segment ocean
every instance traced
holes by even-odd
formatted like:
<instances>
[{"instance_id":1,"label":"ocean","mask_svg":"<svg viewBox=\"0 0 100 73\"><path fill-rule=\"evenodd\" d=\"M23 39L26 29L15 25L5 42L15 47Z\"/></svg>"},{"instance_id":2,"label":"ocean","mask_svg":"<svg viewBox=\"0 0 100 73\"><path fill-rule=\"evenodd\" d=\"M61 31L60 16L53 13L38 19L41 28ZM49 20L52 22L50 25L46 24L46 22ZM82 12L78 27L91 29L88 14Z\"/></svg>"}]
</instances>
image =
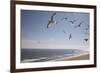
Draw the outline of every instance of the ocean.
<instances>
[{"instance_id":1,"label":"ocean","mask_svg":"<svg viewBox=\"0 0 100 73\"><path fill-rule=\"evenodd\" d=\"M59 61L61 57L62 58L72 56L80 53L82 51L78 49L27 49L29 48L25 49L27 48L23 49L25 48L21 49L21 62L25 63L32 62L40 62L53 61Z\"/></svg>"}]
</instances>

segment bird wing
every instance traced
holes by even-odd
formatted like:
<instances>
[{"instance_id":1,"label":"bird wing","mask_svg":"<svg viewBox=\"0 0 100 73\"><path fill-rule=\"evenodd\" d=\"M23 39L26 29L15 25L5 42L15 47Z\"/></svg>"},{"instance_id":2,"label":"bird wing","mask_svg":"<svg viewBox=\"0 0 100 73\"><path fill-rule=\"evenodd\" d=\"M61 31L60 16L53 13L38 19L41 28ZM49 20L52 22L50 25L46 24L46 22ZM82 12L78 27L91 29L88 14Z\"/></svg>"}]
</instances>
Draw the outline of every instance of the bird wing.
<instances>
[{"instance_id":1,"label":"bird wing","mask_svg":"<svg viewBox=\"0 0 100 73\"><path fill-rule=\"evenodd\" d=\"M87 39L83 39L87 42L89 40Z\"/></svg>"},{"instance_id":2,"label":"bird wing","mask_svg":"<svg viewBox=\"0 0 100 73\"><path fill-rule=\"evenodd\" d=\"M71 23L73 23L73 21L68 21Z\"/></svg>"},{"instance_id":3,"label":"bird wing","mask_svg":"<svg viewBox=\"0 0 100 73\"><path fill-rule=\"evenodd\" d=\"M69 36L69 40L72 38L71 33Z\"/></svg>"},{"instance_id":4,"label":"bird wing","mask_svg":"<svg viewBox=\"0 0 100 73\"><path fill-rule=\"evenodd\" d=\"M48 29L50 24L51 24L50 20L47 25L47 27Z\"/></svg>"},{"instance_id":5,"label":"bird wing","mask_svg":"<svg viewBox=\"0 0 100 73\"><path fill-rule=\"evenodd\" d=\"M78 26L81 26L82 24L82 22L80 22Z\"/></svg>"},{"instance_id":6,"label":"bird wing","mask_svg":"<svg viewBox=\"0 0 100 73\"><path fill-rule=\"evenodd\" d=\"M72 21L68 21L71 22L72 24L77 21L75 20L70 20Z\"/></svg>"},{"instance_id":7,"label":"bird wing","mask_svg":"<svg viewBox=\"0 0 100 73\"><path fill-rule=\"evenodd\" d=\"M47 28L49 28L50 24L54 21L54 17L56 14L57 13L53 13L53 15L52 15L50 20L49 21L47 25Z\"/></svg>"},{"instance_id":8,"label":"bird wing","mask_svg":"<svg viewBox=\"0 0 100 73\"><path fill-rule=\"evenodd\" d=\"M81 26L83 22L80 22L79 24L75 26L75 28L80 27L81 27Z\"/></svg>"},{"instance_id":9,"label":"bird wing","mask_svg":"<svg viewBox=\"0 0 100 73\"><path fill-rule=\"evenodd\" d=\"M53 13L53 14L51 17L52 22L54 19L54 15L55 17L56 13Z\"/></svg>"},{"instance_id":10,"label":"bird wing","mask_svg":"<svg viewBox=\"0 0 100 73\"><path fill-rule=\"evenodd\" d=\"M78 24L80 25L84 24L83 23L83 21Z\"/></svg>"}]
</instances>

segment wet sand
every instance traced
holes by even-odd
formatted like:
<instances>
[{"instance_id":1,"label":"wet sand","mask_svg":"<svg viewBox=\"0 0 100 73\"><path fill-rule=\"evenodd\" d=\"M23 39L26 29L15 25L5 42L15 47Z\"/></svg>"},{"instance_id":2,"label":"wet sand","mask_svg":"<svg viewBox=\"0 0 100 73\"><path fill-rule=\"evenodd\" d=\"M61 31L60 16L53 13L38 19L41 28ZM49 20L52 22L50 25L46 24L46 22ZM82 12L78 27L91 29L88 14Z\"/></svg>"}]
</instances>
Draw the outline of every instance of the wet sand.
<instances>
[{"instance_id":1,"label":"wet sand","mask_svg":"<svg viewBox=\"0 0 100 73\"><path fill-rule=\"evenodd\" d=\"M80 54L73 56L64 58L63 60L65 61L70 60L88 60L89 58L89 53L86 51L85 51Z\"/></svg>"}]
</instances>

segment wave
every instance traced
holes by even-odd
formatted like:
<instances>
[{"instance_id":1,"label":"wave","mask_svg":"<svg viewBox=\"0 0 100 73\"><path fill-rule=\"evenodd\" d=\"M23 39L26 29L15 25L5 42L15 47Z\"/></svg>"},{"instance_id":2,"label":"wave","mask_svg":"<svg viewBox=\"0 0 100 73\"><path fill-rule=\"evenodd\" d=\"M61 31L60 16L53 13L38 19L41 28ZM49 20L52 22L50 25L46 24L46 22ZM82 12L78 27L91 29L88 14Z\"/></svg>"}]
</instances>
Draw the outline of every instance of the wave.
<instances>
[{"instance_id":1,"label":"wave","mask_svg":"<svg viewBox=\"0 0 100 73\"><path fill-rule=\"evenodd\" d=\"M32 59L28 59L22 60L22 63L35 62L39 62L52 61L60 61L62 58L72 56L76 54L66 54L68 55L64 54L64 55L60 55L51 57L44 57Z\"/></svg>"}]
</instances>

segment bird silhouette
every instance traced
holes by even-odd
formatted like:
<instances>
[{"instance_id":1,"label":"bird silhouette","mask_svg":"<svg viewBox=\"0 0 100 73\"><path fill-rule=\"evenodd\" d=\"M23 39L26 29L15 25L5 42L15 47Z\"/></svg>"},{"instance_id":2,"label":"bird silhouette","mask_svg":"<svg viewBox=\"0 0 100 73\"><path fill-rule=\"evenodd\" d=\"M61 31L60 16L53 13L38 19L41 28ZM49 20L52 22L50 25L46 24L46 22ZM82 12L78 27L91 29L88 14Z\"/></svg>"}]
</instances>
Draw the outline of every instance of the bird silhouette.
<instances>
[{"instance_id":1,"label":"bird silhouette","mask_svg":"<svg viewBox=\"0 0 100 73\"><path fill-rule=\"evenodd\" d=\"M53 24L57 24L56 20L54 18L56 14L57 13L53 13L49 21L48 20L47 28L48 28Z\"/></svg>"},{"instance_id":2,"label":"bird silhouette","mask_svg":"<svg viewBox=\"0 0 100 73\"><path fill-rule=\"evenodd\" d=\"M79 24L75 26L75 28L80 27L82 27L80 26L84 23L82 22L79 23Z\"/></svg>"},{"instance_id":3,"label":"bird silhouette","mask_svg":"<svg viewBox=\"0 0 100 73\"><path fill-rule=\"evenodd\" d=\"M69 39L68 37L69 41L72 37L71 33L70 35L69 33ZM66 31L64 30L61 31L65 34L66 34Z\"/></svg>"},{"instance_id":4,"label":"bird silhouette","mask_svg":"<svg viewBox=\"0 0 100 73\"><path fill-rule=\"evenodd\" d=\"M70 23L74 24L76 21L77 20L73 20L69 21Z\"/></svg>"},{"instance_id":5,"label":"bird silhouette","mask_svg":"<svg viewBox=\"0 0 100 73\"><path fill-rule=\"evenodd\" d=\"M70 33L69 37L69 41L72 37L72 36Z\"/></svg>"},{"instance_id":6,"label":"bird silhouette","mask_svg":"<svg viewBox=\"0 0 100 73\"><path fill-rule=\"evenodd\" d=\"M83 39L87 42L88 40L88 38Z\"/></svg>"}]
</instances>

